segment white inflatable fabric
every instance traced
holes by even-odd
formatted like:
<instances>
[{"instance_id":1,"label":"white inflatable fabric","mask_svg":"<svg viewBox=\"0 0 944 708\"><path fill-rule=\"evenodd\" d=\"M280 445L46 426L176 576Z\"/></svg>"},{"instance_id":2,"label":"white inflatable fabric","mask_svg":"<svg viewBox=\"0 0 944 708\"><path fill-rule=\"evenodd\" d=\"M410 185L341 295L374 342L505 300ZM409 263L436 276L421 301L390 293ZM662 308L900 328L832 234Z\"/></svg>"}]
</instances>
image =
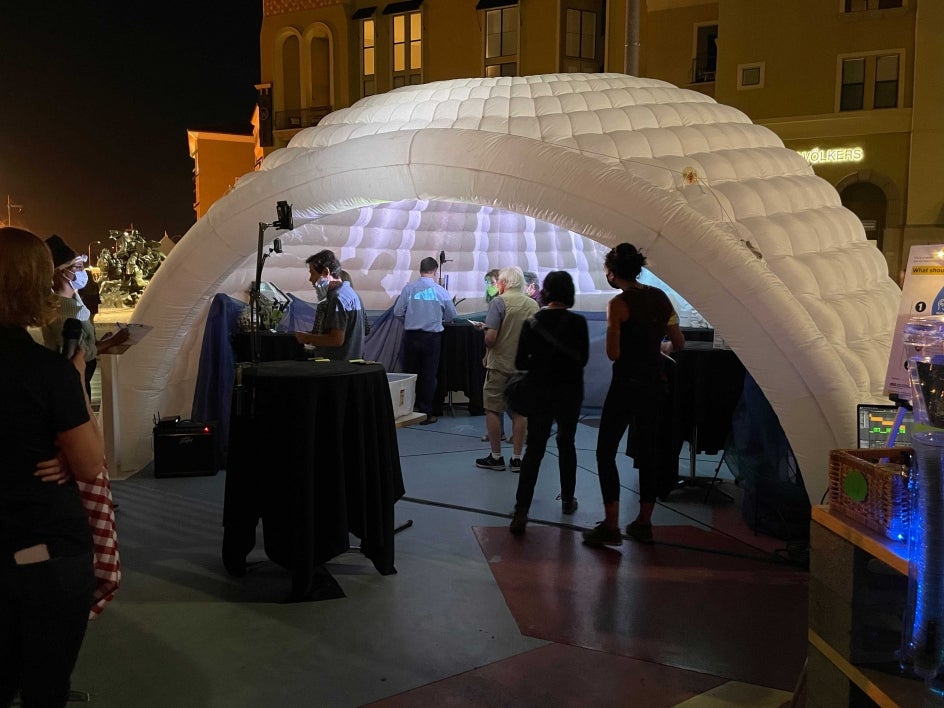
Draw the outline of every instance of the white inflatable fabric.
<instances>
[{"instance_id":1,"label":"white inflatable fabric","mask_svg":"<svg viewBox=\"0 0 944 708\"><path fill-rule=\"evenodd\" d=\"M825 490L829 449L855 445L855 405L880 400L900 294L879 251L867 240L856 216L841 206L838 194L772 132L706 96L658 81L615 74L577 74L448 81L409 87L365 99L295 136L289 147L269 155L259 172L248 174L185 235L153 279L132 318L156 329L120 360L121 468L138 468L150 459L151 414L185 414L190 410L208 302L220 291L243 299L253 275L259 222L273 222L278 199L293 204L297 228L281 235L288 253L268 259L263 279L310 298L303 258L326 246L336 251L369 309L386 308L404 283L415 276L420 258L446 250L451 292L482 309L482 276L488 269L517 263L527 270L569 269L584 297L609 298L600 273L600 252L629 240L647 254L651 270L693 304L723 335L762 388L778 416L798 459L811 500L818 504Z\"/></svg>"}]
</instances>

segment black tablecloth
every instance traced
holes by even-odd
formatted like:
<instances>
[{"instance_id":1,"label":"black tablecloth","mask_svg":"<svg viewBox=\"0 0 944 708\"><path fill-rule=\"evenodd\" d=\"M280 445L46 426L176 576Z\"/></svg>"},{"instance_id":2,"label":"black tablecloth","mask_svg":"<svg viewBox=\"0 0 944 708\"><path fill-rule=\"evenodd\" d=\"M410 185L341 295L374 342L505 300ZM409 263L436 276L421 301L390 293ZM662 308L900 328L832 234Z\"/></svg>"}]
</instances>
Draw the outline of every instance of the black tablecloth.
<instances>
[{"instance_id":1,"label":"black tablecloth","mask_svg":"<svg viewBox=\"0 0 944 708\"><path fill-rule=\"evenodd\" d=\"M442 415L444 399L449 391L462 391L469 400L469 412L473 415L484 415L483 398L483 388L485 377L485 370L482 362L485 354L484 333L469 323L458 320L445 325L444 329L436 393L434 398L433 415Z\"/></svg>"},{"instance_id":2,"label":"black tablecloth","mask_svg":"<svg viewBox=\"0 0 944 708\"><path fill-rule=\"evenodd\" d=\"M294 360L305 356L304 345L298 342L294 332L258 332L259 361ZM235 332L233 336L233 345L236 361L241 362L253 362L251 332Z\"/></svg>"},{"instance_id":3,"label":"black tablecloth","mask_svg":"<svg viewBox=\"0 0 944 708\"><path fill-rule=\"evenodd\" d=\"M675 369L672 414L672 426L675 449L679 450L684 441L693 442L693 432L697 434L694 451L714 454L723 449L731 426L732 415L740 397L743 386L745 369L732 350L712 348L711 343L687 342L684 349L671 355L677 362Z\"/></svg>"},{"instance_id":4,"label":"black tablecloth","mask_svg":"<svg viewBox=\"0 0 944 708\"><path fill-rule=\"evenodd\" d=\"M244 389L235 391L225 489L223 558L229 570L240 567L254 544L256 522L262 518L266 555L292 572L292 600L306 599L311 594L315 568L349 549L349 532L361 539L361 549L381 574L394 574L394 504L404 493L392 406L385 369L381 366L333 362L277 361L245 368L242 378Z\"/></svg>"}]
</instances>

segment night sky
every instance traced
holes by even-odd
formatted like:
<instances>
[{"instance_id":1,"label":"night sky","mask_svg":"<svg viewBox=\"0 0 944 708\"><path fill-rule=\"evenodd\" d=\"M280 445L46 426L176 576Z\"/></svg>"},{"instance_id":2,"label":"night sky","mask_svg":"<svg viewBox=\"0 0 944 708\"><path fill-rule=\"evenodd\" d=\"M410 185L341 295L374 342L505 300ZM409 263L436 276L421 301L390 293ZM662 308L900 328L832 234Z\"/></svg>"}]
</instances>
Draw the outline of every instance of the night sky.
<instances>
[{"instance_id":1,"label":"night sky","mask_svg":"<svg viewBox=\"0 0 944 708\"><path fill-rule=\"evenodd\" d=\"M159 240L164 233L183 234L194 224L192 168L186 133L187 129L249 134L259 74L259 36L262 0L213 0L154 2L103 0L0 0L0 89L4 92L0 115L0 220L7 221L7 195L23 209L12 211L12 223L44 237L57 232L76 250L86 250L89 243L107 240L109 230L135 225L145 238Z\"/></svg>"}]
</instances>

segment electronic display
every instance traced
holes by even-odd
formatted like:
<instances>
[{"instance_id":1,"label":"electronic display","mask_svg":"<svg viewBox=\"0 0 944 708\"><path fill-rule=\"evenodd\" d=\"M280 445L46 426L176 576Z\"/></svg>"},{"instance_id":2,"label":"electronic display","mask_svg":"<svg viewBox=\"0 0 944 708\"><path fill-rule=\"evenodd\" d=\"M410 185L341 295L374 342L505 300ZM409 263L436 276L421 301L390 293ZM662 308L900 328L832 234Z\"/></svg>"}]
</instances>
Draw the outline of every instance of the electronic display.
<instances>
[{"instance_id":1,"label":"electronic display","mask_svg":"<svg viewBox=\"0 0 944 708\"><path fill-rule=\"evenodd\" d=\"M858 448L878 448L887 447L887 441L895 422L899 407L892 405L859 404L857 408L858 424ZM911 432L913 425L913 415L911 411L905 411L894 443L895 447L910 446L911 442Z\"/></svg>"}]
</instances>

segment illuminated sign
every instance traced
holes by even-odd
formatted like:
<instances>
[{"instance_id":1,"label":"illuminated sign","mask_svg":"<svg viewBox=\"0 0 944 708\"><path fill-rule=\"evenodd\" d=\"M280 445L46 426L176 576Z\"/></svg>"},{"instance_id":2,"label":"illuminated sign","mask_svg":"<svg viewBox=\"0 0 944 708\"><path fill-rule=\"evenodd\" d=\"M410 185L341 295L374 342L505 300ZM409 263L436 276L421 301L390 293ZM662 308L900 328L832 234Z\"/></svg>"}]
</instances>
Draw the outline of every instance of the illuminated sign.
<instances>
[{"instance_id":1,"label":"illuminated sign","mask_svg":"<svg viewBox=\"0 0 944 708\"><path fill-rule=\"evenodd\" d=\"M857 147L839 148L831 148L825 149L817 147L807 150L799 150L798 153L811 164L854 162L861 162L864 158L864 148L855 146Z\"/></svg>"}]
</instances>

